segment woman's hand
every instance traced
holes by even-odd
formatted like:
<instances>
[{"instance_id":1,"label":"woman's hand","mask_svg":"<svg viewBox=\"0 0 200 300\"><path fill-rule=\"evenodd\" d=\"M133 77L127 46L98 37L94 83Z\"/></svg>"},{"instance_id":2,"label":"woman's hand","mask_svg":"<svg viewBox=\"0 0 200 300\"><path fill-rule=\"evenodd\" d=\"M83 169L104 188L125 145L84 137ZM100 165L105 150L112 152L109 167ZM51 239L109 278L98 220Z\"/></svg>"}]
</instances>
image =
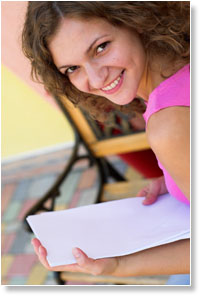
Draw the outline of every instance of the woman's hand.
<instances>
[{"instance_id":1,"label":"woman's hand","mask_svg":"<svg viewBox=\"0 0 200 300\"><path fill-rule=\"evenodd\" d=\"M158 196L164 194L168 192L168 190L167 190L164 178L164 176L157 178L153 180L152 181L150 184L145 187L140 191L138 193L136 196L139 197L145 197L144 201L143 202L144 205L149 205L155 202Z\"/></svg>"},{"instance_id":2,"label":"woman's hand","mask_svg":"<svg viewBox=\"0 0 200 300\"><path fill-rule=\"evenodd\" d=\"M47 254L47 250L43 247L38 239L34 238L31 242L38 257L43 266L50 271L59 271L57 272L64 271L75 272L88 273L94 275L111 275L115 276L115 273L117 269L119 262L119 258L117 257L113 258L97 259L92 259L87 256L82 250L78 248L74 248L72 251L77 263L66 265L54 267L50 267L46 258Z\"/></svg>"}]
</instances>

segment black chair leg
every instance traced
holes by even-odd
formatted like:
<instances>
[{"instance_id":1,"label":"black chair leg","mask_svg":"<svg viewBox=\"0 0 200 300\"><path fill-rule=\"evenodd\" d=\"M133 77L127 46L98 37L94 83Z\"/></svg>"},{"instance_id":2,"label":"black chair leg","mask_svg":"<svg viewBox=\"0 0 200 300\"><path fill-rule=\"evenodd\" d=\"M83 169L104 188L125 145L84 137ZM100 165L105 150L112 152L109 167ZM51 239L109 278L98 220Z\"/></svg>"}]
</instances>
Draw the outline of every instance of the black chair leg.
<instances>
[{"instance_id":1,"label":"black chair leg","mask_svg":"<svg viewBox=\"0 0 200 300\"><path fill-rule=\"evenodd\" d=\"M63 281L61 277L61 272L54 272L54 279L55 279L57 284L60 285L65 285L66 283L66 281Z\"/></svg>"}]
</instances>

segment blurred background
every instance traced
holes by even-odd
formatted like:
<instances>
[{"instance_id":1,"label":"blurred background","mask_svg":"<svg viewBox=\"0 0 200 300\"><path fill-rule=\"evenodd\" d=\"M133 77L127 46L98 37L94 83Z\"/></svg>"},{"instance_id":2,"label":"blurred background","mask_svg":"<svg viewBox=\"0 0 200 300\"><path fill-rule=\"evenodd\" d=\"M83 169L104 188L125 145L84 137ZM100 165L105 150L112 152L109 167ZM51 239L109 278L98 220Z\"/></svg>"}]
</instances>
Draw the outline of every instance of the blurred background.
<instances>
[{"instance_id":1,"label":"blurred background","mask_svg":"<svg viewBox=\"0 0 200 300\"><path fill-rule=\"evenodd\" d=\"M21 48L21 35L27 3L26 1L1 1L2 37L1 38L2 52L2 142L2 156L3 162L10 161L19 157L23 157L36 152L40 153L55 148L70 146L73 142L73 133L51 97L47 95L42 85L32 81L30 75L30 66L29 62L23 55Z\"/></svg>"}]
</instances>

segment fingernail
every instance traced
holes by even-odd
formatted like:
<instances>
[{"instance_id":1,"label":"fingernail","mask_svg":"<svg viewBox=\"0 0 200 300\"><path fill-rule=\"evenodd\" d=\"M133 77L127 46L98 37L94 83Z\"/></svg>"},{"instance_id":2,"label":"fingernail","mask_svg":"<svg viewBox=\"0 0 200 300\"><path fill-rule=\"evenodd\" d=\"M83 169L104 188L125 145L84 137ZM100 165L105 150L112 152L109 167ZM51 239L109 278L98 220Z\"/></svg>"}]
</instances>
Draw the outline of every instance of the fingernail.
<instances>
[{"instance_id":1,"label":"fingernail","mask_svg":"<svg viewBox=\"0 0 200 300\"><path fill-rule=\"evenodd\" d=\"M149 203L149 201L148 200L144 200L142 203L145 205L148 205Z\"/></svg>"},{"instance_id":2,"label":"fingernail","mask_svg":"<svg viewBox=\"0 0 200 300\"><path fill-rule=\"evenodd\" d=\"M79 250L77 248L73 248L72 250L73 254L75 257L76 258L80 258L81 255Z\"/></svg>"}]
</instances>

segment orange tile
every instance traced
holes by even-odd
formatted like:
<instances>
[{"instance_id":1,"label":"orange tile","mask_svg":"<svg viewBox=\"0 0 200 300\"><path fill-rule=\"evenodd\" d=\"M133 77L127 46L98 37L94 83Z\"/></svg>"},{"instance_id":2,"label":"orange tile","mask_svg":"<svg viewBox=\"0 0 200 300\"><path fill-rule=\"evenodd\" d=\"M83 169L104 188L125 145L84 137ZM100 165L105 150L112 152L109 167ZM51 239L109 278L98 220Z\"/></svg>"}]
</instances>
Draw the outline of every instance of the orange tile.
<instances>
[{"instance_id":1,"label":"orange tile","mask_svg":"<svg viewBox=\"0 0 200 300\"><path fill-rule=\"evenodd\" d=\"M94 168L90 168L92 169L86 169L88 170L84 171L82 175L77 188L79 189L83 189L92 187L92 186L94 183L96 179L97 175L96 169Z\"/></svg>"},{"instance_id":2,"label":"orange tile","mask_svg":"<svg viewBox=\"0 0 200 300\"><path fill-rule=\"evenodd\" d=\"M44 266L39 263L35 264L30 273L28 276L28 278L26 284L29 285L43 285L47 276L48 272L48 270L43 267Z\"/></svg>"}]
</instances>

